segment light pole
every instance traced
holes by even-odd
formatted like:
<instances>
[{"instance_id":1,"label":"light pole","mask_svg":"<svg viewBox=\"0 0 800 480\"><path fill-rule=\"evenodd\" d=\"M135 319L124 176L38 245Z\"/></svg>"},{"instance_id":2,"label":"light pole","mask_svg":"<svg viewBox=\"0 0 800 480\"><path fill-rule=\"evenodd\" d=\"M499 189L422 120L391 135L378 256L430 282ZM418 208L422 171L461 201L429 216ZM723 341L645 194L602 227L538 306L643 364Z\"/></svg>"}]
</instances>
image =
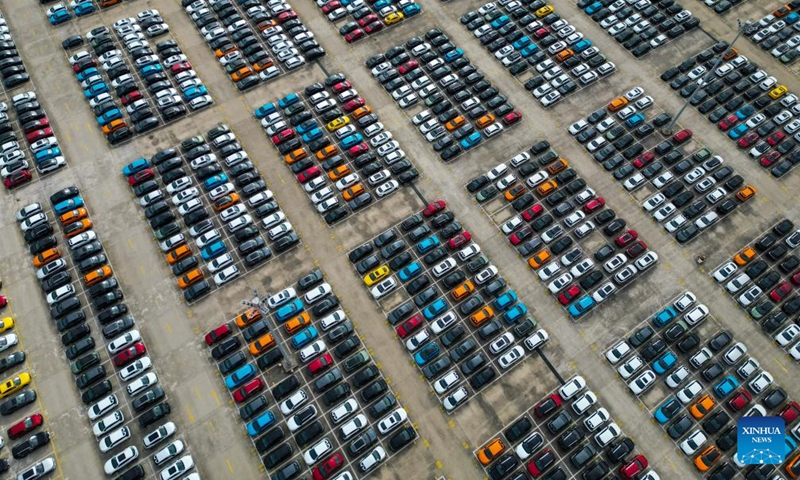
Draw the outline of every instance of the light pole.
<instances>
[{"instance_id":1,"label":"light pole","mask_svg":"<svg viewBox=\"0 0 800 480\"><path fill-rule=\"evenodd\" d=\"M251 301L243 300L242 304L249 307L258 309L261 313L263 318L273 333L273 338L276 343L277 347L282 355L283 359L281 363L283 369L286 373L290 373L294 370L294 366L290 357L285 350L283 346L283 343L278 334L276 325L274 325L269 315L269 311L266 302L266 300L269 296L268 292L264 297L259 297L258 289L254 287L252 290L253 298Z\"/></svg>"},{"instance_id":2,"label":"light pole","mask_svg":"<svg viewBox=\"0 0 800 480\"><path fill-rule=\"evenodd\" d=\"M741 19L737 19L737 33L733 40L726 49L722 51L715 61L711 63L712 66L704 77L697 82L700 87L708 84L714 76L714 71L721 62L724 56L732 50L734 44L746 29L749 24L742 25ZM688 96L685 102L675 115L668 125L662 130L662 134L666 136L672 135L673 127L689 104L694 94Z\"/></svg>"}]
</instances>

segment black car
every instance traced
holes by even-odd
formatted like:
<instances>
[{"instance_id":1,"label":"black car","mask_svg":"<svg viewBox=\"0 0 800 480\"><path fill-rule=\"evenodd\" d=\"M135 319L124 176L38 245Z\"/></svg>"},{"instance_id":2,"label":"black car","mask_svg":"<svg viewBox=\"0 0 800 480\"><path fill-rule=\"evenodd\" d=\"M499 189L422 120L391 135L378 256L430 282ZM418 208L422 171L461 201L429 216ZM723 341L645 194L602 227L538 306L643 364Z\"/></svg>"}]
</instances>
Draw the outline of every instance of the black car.
<instances>
[{"instance_id":1,"label":"black car","mask_svg":"<svg viewBox=\"0 0 800 480\"><path fill-rule=\"evenodd\" d=\"M688 415L683 414L676 420L667 428L667 432L671 438L676 440L680 438L694 425L692 421Z\"/></svg>"},{"instance_id":2,"label":"black car","mask_svg":"<svg viewBox=\"0 0 800 480\"><path fill-rule=\"evenodd\" d=\"M20 364L24 363L26 356L25 352L19 351L6 356L7 357L0 358L0 373L4 372Z\"/></svg>"},{"instance_id":3,"label":"black car","mask_svg":"<svg viewBox=\"0 0 800 480\"><path fill-rule=\"evenodd\" d=\"M297 441L299 446L303 447L308 444L321 434L322 434L324 430L320 421L316 421L296 433L295 437L296 442Z\"/></svg>"},{"instance_id":4,"label":"black car","mask_svg":"<svg viewBox=\"0 0 800 480\"><path fill-rule=\"evenodd\" d=\"M112 390L112 386L110 380L105 380L88 389L82 394L81 398L83 403L87 405L97 401L98 399L107 394Z\"/></svg>"},{"instance_id":5,"label":"black car","mask_svg":"<svg viewBox=\"0 0 800 480\"><path fill-rule=\"evenodd\" d=\"M509 442L513 444L518 440L522 438L532 429L533 425L530 419L526 416L517 421L509 427L504 431L504 435Z\"/></svg>"},{"instance_id":6,"label":"black car","mask_svg":"<svg viewBox=\"0 0 800 480\"><path fill-rule=\"evenodd\" d=\"M391 437L389 441L389 447L392 452L396 452L402 449L417 437L416 431L412 426L407 426Z\"/></svg>"},{"instance_id":7,"label":"black car","mask_svg":"<svg viewBox=\"0 0 800 480\"><path fill-rule=\"evenodd\" d=\"M20 459L24 458L37 449L46 445L50 440L50 434L45 431L33 435L23 442L13 447L12 452L12 456L16 459Z\"/></svg>"},{"instance_id":8,"label":"black car","mask_svg":"<svg viewBox=\"0 0 800 480\"><path fill-rule=\"evenodd\" d=\"M702 428L709 434L714 434L721 430L730 420L730 416L723 411L719 411L709 418L702 422Z\"/></svg>"},{"instance_id":9,"label":"black car","mask_svg":"<svg viewBox=\"0 0 800 480\"><path fill-rule=\"evenodd\" d=\"M488 471L489 477L493 480L499 480L505 477L519 465L519 461L515 455L511 454L506 454L497 461Z\"/></svg>"}]
</instances>

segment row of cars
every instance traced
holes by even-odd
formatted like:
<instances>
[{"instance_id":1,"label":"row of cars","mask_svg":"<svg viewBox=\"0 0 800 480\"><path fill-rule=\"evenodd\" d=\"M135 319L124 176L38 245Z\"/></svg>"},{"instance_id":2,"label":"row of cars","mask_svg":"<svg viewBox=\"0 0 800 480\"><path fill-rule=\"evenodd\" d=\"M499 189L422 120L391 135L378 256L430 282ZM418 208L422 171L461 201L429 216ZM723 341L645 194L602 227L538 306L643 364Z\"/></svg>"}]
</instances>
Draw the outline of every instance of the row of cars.
<instances>
[{"instance_id":1,"label":"row of cars","mask_svg":"<svg viewBox=\"0 0 800 480\"><path fill-rule=\"evenodd\" d=\"M496 3L487 3L475 11L471 11L461 17L461 21L487 49L509 72L520 80L528 91L545 107L549 107L567 96L614 72L615 68L592 42L542 0L500 0ZM533 77L521 76L528 71L532 72Z\"/></svg>"},{"instance_id":2,"label":"row of cars","mask_svg":"<svg viewBox=\"0 0 800 480\"><path fill-rule=\"evenodd\" d=\"M413 115L412 122L443 161L452 161L489 138L494 137L521 120L522 116L507 99L464 54L441 29L435 28L426 32L424 36L416 36L379 54L370 57L365 64L375 78L402 109L409 109L423 102L426 109Z\"/></svg>"},{"instance_id":3,"label":"row of cars","mask_svg":"<svg viewBox=\"0 0 800 480\"><path fill-rule=\"evenodd\" d=\"M645 186L649 190L656 190L642 201L642 207L681 244L689 242L756 195L755 187L744 185L744 179L718 155L714 155L708 148L699 148L690 155L686 155L698 141L690 129L683 129L671 135L663 133L659 128L668 124L672 117L665 112L655 113L653 97L645 96L643 88L637 87L613 100L603 108L572 124L568 129L574 139L583 145L590 154L631 193Z\"/></svg>"},{"instance_id":4,"label":"row of cars","mask_svg":"<svg viewBox=\"0 0 800 480\"><path fill-rule=\"evenodd\" d=\"M800 312L800 296L794 294L794 290L800 283L800 258L792 253L800 244L800 230L795 230L794 223L787 219L782 219L774 225L759 238L738 252L729 260L711 271L711 275L716 281L755 320L760 322L762 330L767 334L796 361L800 361L800 343L795 342L800 329L795 321L787 322L791 317Z\"/></svg>"},{"instance_id":5,"label":"row of cars","mask_svg":"<svg viewBox=\"0 0 800 480\"><path fill-rule=\"evenodd\" d=\"M10 32L8 24L4 16L0 12L0 76L2 80L3 87L7 90L15 88L28 82L30 79L15 43Z\"/></svg>"},{"instance_id":6,"label":"row of cars","mask_svg":"<svg viewBox=\"0 0 800 480\"><path fill-rule=\"evenodd\" d=\"M442 200L437 200L418 213L409 217L349 252L348 257L373 297L382 306L400 304L385 313L401 342L437 395L449 414L511 369L520 364L525 357L546 343L550 336L529 313L528 308L481 251Z\"/></svg>"},{"instance_id":7,"label":"row of cars","mask_svg":"<svg viewBox=\"0 0 800 480\"><path fill-rule=\"evenodd\" d=\"M782 178L800 162L800 152L795 150L800 134L800 118L795 118L800 110L797 96L793 94L773 76L745 57L728 48L726 43L721 42L712 47L663 72L660 79L670 84L671 89L685 98L712 122L743 150L748 150L749 155L776 178ZM722 62L718 57L718 53L723 53Z\"/></svg>"},{"instance_id":8,"label":"row of cars","mask_svg":"<svg viewBox=\"0 0 800 480\"><path fill-rule=\"evenodd\" d=\"M749 22L743 32L749 39L783 64L788 65L794 63L800 55L800 26L799 22L800 14L793 10L800 9L800 1L794 1L778 8L774 11L758 20Z\"/></svg>"},{"instance_id":9,"label":"row of cars","mask_svg":"<svg viewBox=\"0 0 800 480\"><path fill-rule=\"evenodd\" d=\"M66 161L52 127L34 92L30 91L19 94L11 98L11 111L7 103L0 101L0 153L0 175L6 188L13 189L30 182L33 178L33 169L41 176L57 171L66 166ZM25 137L26 146L17 136L18 132ZM16 116L16 122L10 118L12 111ZM27 158L26 149L30 152L30 163ZM13 128L16 123L19 129Z\"/></svg>"},{"instance_id":10,"label":"row of cars","mask_svg":"<svg viewBox=\"0 0 800 480\"><path fill-rule=\"evenodd\" d=\"M105 474L110 475L126 470L125 479L143 478L146 470L140 465L132 465L139 456L138 448L130 444L133 434L123 412L138 416L139 427L145 428L162 419L171 412L169 403L165 401L165 391L158 381L140 331L135 328L135 321L128 311L122 290L95 231L87 209L77 187L71 186L56 192L50 198L53 214L58 216L61 231L72 258L70 262L53 239L49 249L35 253L33 263L53 319L63 345L84 404L89 405L88 415L101 452L115 454L104 463ZM26 238L53 234L54 230L48 219L49 209L38 203L32 203L20 210L16 217ZM145 449L153 448L163 440L175 433L175 423L170 422L145 435ZM93 312L103 337L107 353L98 353L88 320ZM114 390L113 376L125 385L127 410ZM175 463L161 471L160 480L176 479L183 470L175 471ZM19 408L33 401L35 396L18 399ZM90 301L92 310L84 309L80 298ZM73 272L79 274L80 279L71 277ZM106 370L109 362L115 371ZM181 447L174 455L183 452Z\"/></svg>"},{"instance_id":11,"label":"row of cars","mask_svg":"<svg viewBox=\"0 0 800 480\"><path fill-rule=\"evenodd\" d=\"M289 4L282 0L271 0L263 4L257 0L246 0L234 2L230 0L182 0L181 4L239 91L244 91L319 58L323 57L326 53Z\"/></svg>"},{"instance_id":12,"label":"row of cars","mask_svg":"<svg viewBox=\"0 0 800 480\"><path fill-rule=\"evenodd\" d=\"M152 229L160 249L173 272L187 302L194 302L217 288L262 265L276 253L281 253L297 245L301 241L246 151L242 147L228 125L221 124L206 133L185 139L178 147L160 150L149 159L141 158L125 166L122 172L127 178ZM163 185L163 191L155 178L157 172Z\"/></svg>"},{"instance_id":13,"label":"row of cars","mask_svg":"<svg viewBox=\"0 0 800 480\"><path fill-rule=\"evenodd\" d=\"M363 475L373 470L411 443L417 436L403 407L397 408L397 400L366 348L362 348L352 322L341 309L330 285L324 282L322 270L316 269L299 279L296 285L288 287L265 299L263 307L250 308L235 317L236 333L229 322L219 326L206 335L205 339L236 404L249 436L274 480L288 480L309 469L313 479L353 480L351 468ZM278 371L271 368L281 361L286 372L295 359L284 359L283 347L277 344L289 345L301 368L276 382ZM267 409L270 402L265 394L268 385L277 408ZM247 361L252 355L261 372Z\"/></svg>"},{"instance_id":14,"label":"row of cars","mask_svg":"<svg viewBox=\"0 0 800 480\"><path fill-rule=\"evenodd\" d=\"M57 26L72 20L74 15L76 19L90 15L108 7L122 3L122 0L72 0L67 4L61 2L46 8L45 13L51 26ZM39 3L50 3L55 0L46 0Z\"/></svg>"},{"instance_id":15,"label":"row of cars","mask_svg":"<svg viewBox=\"0 0 800 480\"><path fill-rule=\"evenodd\" d=\"M646 480L659 480L660 476L652 470L646 457L635 454L635 443L629 438L625 437L620 427L612 420L608 410L600 405L598 396L587 388L586 380L578 375L567 380L562 386L551 392L528 411L515 418L507 428L473 452L491 480L523 480L529 478L524 471L536 478L547 480L565 480L570 477L585 480L596 480L604 478L615 468L619 476L615 478ZM518 467L523 464L525 469L518 471Z\"/></svg>"},{"instance_id":16,"label":"row of cars","mask_svg":"<svg viewBox=\"0 0 800 480\"><path fill-rule=\"evenodd\" d=\"M266 133L300 183L319 214L330 225L397 191L400 185L415 181L419 175L390 131L386 130L377 115L343 74L334 74L325 79L324 83L315 83L306 87L302 93L291 93L272 103L264 104L253 112Z\"/></svg>"},{"instance_id":17,"label":"row of cars","mask_svg":"<svg viewBox=\"0 0 800 480\"><path fill-rule=\"evenodd\" d=\"M690 11L674 0L660 0L656 1L642 0L578 0L577 5L619 43L635 57L639 58L694 29L699 26L700 20L692 15Z\"/></svg>"},{"instance_id":18,"label":"row of cars","mask_svg":"<svg viewBox=\"0 0 800 480\"><path fill-rule=\"evenodd\" d=\"M762 369L758 360L749 356L747 345L737 340L711 316L708 307L699 302L693 292L683 292L648 319L605 352L605 358L628 385L632 393L645 403L656 421L700 472L720 480L733 478L745 465L733 450L737 443L737 416L766 416L768 410L784 418L789 426L800 414L800 407L794 402L785 403L788 395L779 387L775 386L772 375ZM743 472L746 478L768 478L775 465L754 465ZM784 446L787 459L798 444L790 437ZM725 454L730 455L730 461L725 461Z\"/></svg>"},{"instance_id":19,"label":"row of cars","mask_svg":"<svg viewBox=\"0 0 800 480\"><path fill-rule=\"evenodd\" d=\"M385 27L389 27L419 14L422 10L421 6L412 0L316 0L317 5L330 21L334 23L350 16L353 20L340 27L339 32L347 43L353 43L367 36L382 31Z\"/></svg>"}]
</instances>

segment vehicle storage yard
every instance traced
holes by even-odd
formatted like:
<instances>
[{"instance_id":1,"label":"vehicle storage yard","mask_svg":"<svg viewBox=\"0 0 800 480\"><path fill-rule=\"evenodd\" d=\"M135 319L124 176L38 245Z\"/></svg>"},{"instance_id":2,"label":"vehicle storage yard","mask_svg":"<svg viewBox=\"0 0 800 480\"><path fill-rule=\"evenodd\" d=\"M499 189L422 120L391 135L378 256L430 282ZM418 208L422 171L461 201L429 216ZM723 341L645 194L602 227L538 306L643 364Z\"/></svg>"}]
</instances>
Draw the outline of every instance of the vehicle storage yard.
<instances>
[{"instance_id":1,"label":"vehicle storage yard","mask_svg":"<svg viewBox=\"0 0 800 480\"><path fill-rule=\"evenodd\" d=\"M368 35L349 45L339 30L349 20L377 13L388 26L410 2L355 7L339 12L346 17L334 24L314 1L291 1L291 8L279 1L235 2L236 8L214 10L206 15L236 23L228 15L239 15L250 29L271 28L264 23L273 12L282 22L293 22L284 30L299 51L301 45L325 55L289 69L283 62L279 75L236 84L182 4L160 0L129 1L80 17L67 7L72 17L54 29L43 11L57 3L0 0L0 7L31 82L4 88L4 100L12 110L12 97L33 89L70 166L2 192L0 221L0 318L13 317L14 325L1 335L17 334L18 343L2 351L3 357L25 351L25 360L3 371L2 378L31 374L31 383L7 395L0 391L0 409L20 392L36 392L36 400L0 418L0 435L6 444L0 451L0 468L16 475L41 461L53 469L46 477L60 479L112 479L137 464L142 467L142 478L131 473L129 478L185 479L267 478L296 460L308 477L321 462L310 466L300 456L326 436L331 438L332 450L320 449L321 461L338 452L343 455L343 465L326 478L335 478L349 471L353 478L420 479L532 478L539 464L554 476L561 467L566 479L584 479L584 473L602 471L601 462L619 477L656 471L661 479L707 478L708 472L718 472L721 478L745 478L734 462L729 429L735 419L757 403L773 415L782 414L787 420L787 436L797 440L792 400L799 399L797 345L800 329L795 326L798 302L794 293L798 264L793 249L797 246L800 176L787 173L793 165L775 168L795 157L785 145L783 157L759 163L707 117L721 107L708 105L704 115L697 110L715 94L717 98L736 85L725 86L685 110L672 134L691 129L691 148L683 148L693 168L708 160L690 160L703 147L725 160L712 171L731 167L732 173L722 183L739 174L745 182L735 190L729 187L723 203L748 184L758 193L737 208L737 211L682 246L643 206L645 188L631 193L567 131L578 119L585 119L619 95L639 87L653 100L645 120L650 123L662 111L673 116L697 89L683 96L660 77L664 72L712 47L720 40L731 41L736 34L737 19L759 21L780 6L772 2L713 2L734 5L721 15L697 0L682 0L682 6L701 22L689 32L680 35L676 26L660 23L657 35L668 35L658 46L637 59L572 1L554 5L556 13L596 46L616 68L613 75L587 88L577 88L546 110L459 19L470 11L478 11L487 1L418 2L424 11L415 18L397 22L377 35ZM490 351L493 340L480 339L468 357L481 352L498 372L486 385L488 374L461 375L469 397L448 415L441 403L462 388L440 377L429 378L385 316L400 304L397 291L376 302L347 254L393 227L423 271L403 283L403 287L428 274L455 311L469 300L450 302L450 289L426 265L417 243L442 231L433 225L437 214L430 217L431 232L414 242L399 224L441 199L507 284L501 292L513 289L518 304L547 331L548 341L529 351L517 335L514 343L524 349L524 358L502 370L499 359L516 347L497 353ZM178 146L198 133L213 143L213 136L204 132L226 123L264 181L264 185L278 201L299 242L221 289L188 304L121 169L139 157L149 159L156 151ZM65 338L50 318L50 309L31 263L30 246L20 231L15 213L32 202L42 202L58 237L58 245L70 259L64 227L57 225L48 196L72 184L78 187L92 219L92 228L113 265L113 274L137 329L146 338L146 355L157 366L158 385L163 386L172 411L144 429L139 413L132 411L135 398L122 391L122 382L108 359L114 355L101 352L112 338L103 336L104 327L92 308L85 308L86 321L113 388L123 405L125 427L130 423L132 438L101 454L63 344L87 333L84 328ZM530 267L500 230L510 216L518 213L510 203L526 194L504 183L492 202L478 203L474 196L489 184L471 193L464 186L546 138L552 150L569 163L565 170L554 168L551 178L572 169L577 176L566 178L567 183L581 179L634 229L659 261L637 278L634 288L618 289L613 300L593 310L589 321L573 322L561 303L554 301L545 286L532 281ZM418 181L400 184L392 194L329 227L288 167L253 111L342 71L418 172ZM154 46L167 38L176 40L177 48L186 55L214 103L180 120L140 134L113 149L99 128L73 70L65 68L65 58L91 45L64 51L61 44L65 39L155 8L169 27L169 35L147 39ZM409 117L426 107L421 97L413 109L402 110L364 64L378 53L401 44L411 54L414 47L405 43L417 35L431 44L432 57L457 62L453 73L466 66L464 57L503 98L503 102L481 98L478 105L510 107L524 118L493 141L488 137L473 148L470 142L452 152L459 155L457 163L443 163ZM319 267L356 332L341 341L348 328L340 325L323 331L323 318L332 312L311 311L330 299L310 299L311 325L288 335L283 324L265 323L252 331L249 324L240 333L235 318L247 308L242 302L253 300L253 287L266 299ZM365 389L383 390L383 381L409 419L358 454L347 453L352 438L341 440L338 430L351 419L334 425L329 412L346 399L327 404L325 386L315 383L339 367L371 428L380 429L381 419L390 412L370 411L377 398L364 399ZM294 433L272 443L249 436L236 399L258 400L261 393L268 401L254 418L273 412L276 422L265 427L287 429L291 414L282 413L275 387L295 375L320 413L323 432L301 447ZM793 92L800 92L800 80L762 45L740 38L735 44L738 54L776 78L759 94L727 96L745 101L727 115L769 94L780 84L788 90L775 92L772 101L762 100L751 115L769 110L776 103L793 115L791 107L780 103ZM234 372L222 374L204 336L216 327L228 323L236 333L229 339L248 336L217 360L244 368L246 363L256 365L260 388L251 377L226 388L226 378ZM290 337L314 327L331 351L332 366L312 377L291 346ZM653 336L611 366L606 353L646 325L653 330ZM264 338L266 326L292 358L290 375L277 352L278 344L254 359L247 344ZM607 442L596 437L608 424L593 430L583 422L602 407L623 433ZM697 381L702 393L693 393L689 401L677 400L679 410L663 425L655 417L663 403ZM351 355L363 348L374 363L375 371L365 363L348 372L348 357L335 355L339 346L361 340ZM466 332L436 358L451 358L460 343L481 337L465 316L440 334L462 327ZM104 462L134 445L138 449L138 458L111 476L104 474ZM12 450L34 434L48 432L51 440L24 458L12 458ZM166 422L172 422L178 431L155 448L145 448L143 436ZM586 240L576 237L575 243L560 255L580 244L587 259L602 244L616 238L590 231ZM793 140L793 120L772 120L776 129L763 129L766 138L785 127L792 132L765 147L762 156ZM385 448L387 458L375 470L360 472L359 462L369 449ZM6 430L24 418L40 413L44 422L12 440ZM656 383L636 397L627 383L652 370ZM181 440L185 450L158 464L150 458L168 444ZM713 445L723 453L704 473L695 460ZM479 455L497 437L505 443L504 452L485 464ZM642 357L642 368L623 380L617 370L635 355ZM413 428L416 438L394 453L390 445L393 436ZM708 414L698 416L690 409L706 393L717 404ZM511 164L506 173L492 180L494 185L510 173L518 175L518 185L536 172ZM173 475L165 470L180 458L191 455L195 467ZM507 25L522 25L523 12L510 11L505 1L502 11L514 20L493 30L514 33ZM539 418L536 408L547 397L558 395L556 410ZM710 314L704 321L681 317L704 303ZM710 438L696 449L684 443L697 429ZM440 34L428 34L438 28L459 52L439 51ZM559 390L579 374L587 380L579 393L569 389ZM270 68L258 52L242 68ZM483 304L495 306L489 284L478 288ZM668 137L657 128L644 149L654 148ZM20 148L28 149L21 125L11 128ZM259 32L255 42L272 57L272 44ZM247 35L219 40L220 54ZM550 421L569 411L572 424L547 426ZM721 280L715 275L729 261L738 266ZM77 287L84 306L93 302L89 288ZM467 101L457 90L442 95L443 101ZM658 14L677 14L674 2L658 7ZM455 358L442 375L453 368L464 367L471 359ZM468 270L471 259L458 262L467 279L478 273ZM502 323L508 331L530 332L523 325ZM527 415L532 429L510 428ZM750 279L726 289L741 273L750 272ZM674 377L681 385L671 390L661 379ZM243 203L250 197L238 183L235 191ZM687 290L697 299L689 306L681 299ZM748 349L742 354L729 350L741 341ZM707 349L711 357L699 367L694 365ZM552 162L539 165L537 157L546 151L530 155L543 172ZM772 382L750 384L769 372ZM319 46L310 45L308 33L293 28L307 28ZM541 22L559 21L542 10ZM225 144L212 147L221 161ZM193 180L201 197L207 195L199 180ZM753 247L746 259L737 256L745 247ZM792 37L771 39L775 48ZM561 210L549 203L542 215ZM552 226L532 233L526 244ZM223 165L219 173L229 173L235 165ZM269 79L268 87L246 88ZM238 245L224 232L229 249ZM396 279L407 263L390 272ZM198 179L185 159L183 169ZM462 81L476 72L463 69ZM590 390L597 396L596 403L584 394ZM654 324L654 316L667 324L660 328ZM780 110L754 127L760 129ZM74 282L83 273L71 268ZM436 385L451 385L440 395ZM470 240L447 254L456 255ZM424 321L429 330L438 317ZM415 67L432 74L428 64ZM603 0L596 9L599 10L612 4ZM350 6L344 1L329 11ZM792 477L781 465L782 478ZM147 94L149 104L156 102L155 95ZM687 414L688 420L669 430ZM268 230L256 229L267 240ZM629 438L635 446L626 445L622 436ZM545 450L552 449L552 466ZM540 441L533 437L534 430L543 436ZM404 303L414 296L402 293ZM730 375L736 383L722 383ZM748 393L753 399L741 406ZM213 202L208 197L204 202L206 208Z\"/></svg>"}]
</instances>

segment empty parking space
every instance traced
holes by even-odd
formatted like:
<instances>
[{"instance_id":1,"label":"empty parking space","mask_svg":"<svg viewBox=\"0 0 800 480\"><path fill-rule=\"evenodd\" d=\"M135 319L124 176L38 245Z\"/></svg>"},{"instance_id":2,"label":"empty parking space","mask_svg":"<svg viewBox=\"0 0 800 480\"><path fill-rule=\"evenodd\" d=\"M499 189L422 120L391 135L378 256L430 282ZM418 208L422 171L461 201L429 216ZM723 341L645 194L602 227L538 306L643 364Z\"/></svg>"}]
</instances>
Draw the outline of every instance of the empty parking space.
<instances>
[{"instance_id":1,"label":"empty parking space","mask_svg":"<svg viewBox=\"0 0 800 480\"><path fill-rule=\"evenodd\" d=\"M420 36L416 36L366 60L366 66L388 94L412 121L420 133L443 161L453 161L468 151L501 134L510 127L521 123L522 116L501 92L486 79L484 75L440 29L435 28Z\"/></svg>"},{"instance_id":2,"label":"empty parking space","mask_svg":"<svg viewBox=\"0 0 800 480\"><path fill-rule=\"evenodd\" d=\"M581 318L621 290L630 285L659 261L657 256L623 218L617 218L615 210L606 207L605 199L597 194L569 165L569 161L559 156L546 141L539 141L531 147L470 181L465 187L474 197L484 212L507 239L561 306L574 319ZM601 228L605 238L592 234Z\"/></svg>"},{"instance_id":3,"label":"empty parking space","mask_svg":"<svg viewBox=\"0 0 800 480\"><path fill-rule=\"evenodd\" d=\"M585 35L564 19L542 0L523 1L502 0L496 3L487 3L475 11L470 11L461 17L461 22L508 71L545 107L552 106L564 97L577 92L614 73L616 68Z\"/></svg>"},{"instance_id":4,"label":"empty parking space","mask_svg":"<svg viewBox=\"0 0 800 480\"><path fill-rule=\"evenodd\" d=\"M335 25L342 24L337 30L347 43L352 43L386 30L396 25L403 24L407 20L420 14L422 6L413 0L349 0L342 1L338 0L315 0L322 13ZM343 20L349 20L342 25Z\"/></svg>"},{"instance_id":5,"label":"empty parking space","mask_svg":"<svg viewBox=\"0 0 800 480\"><path fill-rule=\"evenodd\" d=\"M546 343L548 335L528 313L528 309L481 251L480 246L471 241L471 236L447 209L444 200L438 200L419 213L411 216L348 253L359 278L368 288L397 334L399 342L408 352L449 414L524 360L526 356Z\"/></svg>"},{"instance_id":6,"label":"empty parking space","mask_svg":"<svg viewBox=\"0 0 800 480\"><path fill-rule=\"evenodd\" d=\"M313 206L329 226L349 217L393 194L404 184L416 181L419 175L390 131L385 128L377 115L343 74L333 74L320 83L315 83L300 91L291 93L272 103L264 104L254 112L265 132L306 193Z\"/></svg>"},{"instance_id":7,"label":"empty parking space","mask_svg":"<svg viewBox=\"0 0 800 480\"><path fill-rule=\"evenodd\" d=\"M142 158L125 167L122 174L128 174L128 181L153 231L160 250L170 265L187 302L193 302L222 286L261 267L274 257L298 245L301 240L235 134L226 124L221 124L205 134L186 139L179 146L158 151L149 160Z\"/></svg>"},{"instance_id":8,"label":"empty parking space","mask_svg":"<svg viewBox=\"0 0 800 480\"><path fill-rule=\"evenodd\" d=\"M750 207L741 205L756 196L755 188L747 184L723 158L704 146L691 130L675 125L673 133L666 134L663 129L671 122L671 115L663 111L643 89L636 87L568 128L571 135L627 190L633 199L682 245L692 241L732 212Z\"/></svg>"},{"instance_id":9,"label":"empty parking space","mask_svg":"<svg viewBox=\"0 0 800 480\"><path fill-rule=\"evenodd\" d=\"M206 338L212 358L216 361L248 434L269 473L312 471L316 477L318 468L337 476L346 471L358 478L364 478L418 439L416 431L380 369L371 357L371 349L361 341L352 319L339 306L338 299L319 268L299 278L299 282L255 304L231 321L212 330ZM263 391L271 386L271 401Z\"/></svg>"}]
</instances>

